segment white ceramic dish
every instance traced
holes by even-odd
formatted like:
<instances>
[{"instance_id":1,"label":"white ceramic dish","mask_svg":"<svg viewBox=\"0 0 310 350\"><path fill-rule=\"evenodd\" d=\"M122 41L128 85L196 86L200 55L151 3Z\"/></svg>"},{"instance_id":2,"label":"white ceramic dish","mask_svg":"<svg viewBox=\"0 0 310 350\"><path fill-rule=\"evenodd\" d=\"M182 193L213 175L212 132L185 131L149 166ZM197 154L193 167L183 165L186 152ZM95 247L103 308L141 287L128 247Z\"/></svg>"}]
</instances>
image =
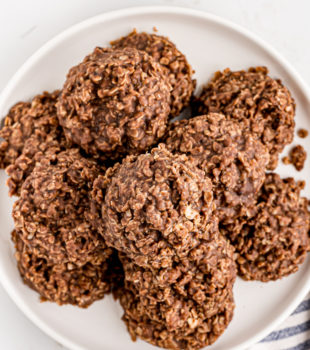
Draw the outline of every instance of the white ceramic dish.
<instances>
[{"instance_id":1,"label":"white ceramic dish","mask_svg":"<svg viewBox=\"0 0 310 350\"><path fill-rule=\"evenodd\" d=\"M96 46L106 46L109 41L127 33L134 28L151 32L154 25L158 28L160 34L167 35L185 54L196 71L198 87L207 82L213 72L228 66L234 70L256 65L265 65L269 67L272 76L280 77L289 88L297 101L297 127L304 127L310 131L310 91L293 69L285 60L264 42L240 27L209 14L188 9L168 7L145 7L128 9L103 14L76 25L62 33L45 45L25 63L12 79L2 94L0 100L0 115L4 116L11 105L20 100L26 100L44 90L52 90L62 86L66 73L71 66L77 63ZM71 349L107 350L118 349L151 349L151 346L141 341L132 343L121 319L122 313L120 306L109 297L95 303L85 311L71 306L60 307L51 303L40 303L37 294L24 285L21 281L16 268L10 236L13 225L10 215L13 199L9 199L5 185L6 176L1 171L0 180L0 220L1 224L0 241L0 274L1 282L9 294L19 307L36 325L56 340ZM310 262L308 258L299 272L280 281L267 283L247 282L238 279L235 286L236 309L234 318L224 335L209 349L215 350L226 349L245 349L265 336L291 313L308 291L310 286ZM280 165L277 171L284 176L293 175L298 179L308 179L310 174L309 161L303 171L297 174L291 167ZM310 138L302 140L296 137L295 141L310 149ZM309 185L303 193L310 197Z\"/></svg>"}]
</instances>

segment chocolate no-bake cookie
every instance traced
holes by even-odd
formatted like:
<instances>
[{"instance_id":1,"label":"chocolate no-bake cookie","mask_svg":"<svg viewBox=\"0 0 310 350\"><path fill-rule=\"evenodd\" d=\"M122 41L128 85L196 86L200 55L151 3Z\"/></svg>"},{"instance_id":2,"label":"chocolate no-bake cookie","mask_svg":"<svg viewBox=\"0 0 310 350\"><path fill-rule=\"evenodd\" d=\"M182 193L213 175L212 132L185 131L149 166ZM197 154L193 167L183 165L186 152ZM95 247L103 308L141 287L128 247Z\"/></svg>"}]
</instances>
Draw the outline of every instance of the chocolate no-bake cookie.
<instances>
[{"instance_id":1,"label":"chocolate no-bake cookie","mask_svg":"<svg viewBox=\"0 0 310 350\"><path fill-rule=\"evenodd\" d=\"M264 282L281 278L298 270L298 266L304 261L309 244L308 232L309 220L307 208L307 198L300 198L300 193L301 187L305 184L296 182L291 178L281 179L280 176L274 173L269 173L258 196L256 205L230 225L222 227L222 231L230 241L235 249L239 275L247 280L260 280Z\"/></svg>"},{"instance_id":2,"label":"chocolate no-bake cookie","mask_svg":"<svg viewBox=\"0 0 310 350\"><path fill-rule=\"evenodd\" d=\"M146 52L161 64L172 88L171 97L171 109L170 116L172 117L180 114L183 109L188 106L192 95L196 85L196 81L192 79L193 71L185 57L168 38L154 34L150 34L143 32L139 33L135 30L126 36L111 42L113 48L119 48L132 47Z\"/></svg>"},{"instance_id":3,"label":"chocolate no-bake cookie","mask_svg":"<svg viewBox=\"0 0 310 350\"><path fill-rule=\"evenodd\" d=\"M113 267L118 264L117 257L115 252L108 257L103 256L93 262L90 261L83 265L78 266L70 262L61 262L58 264L53 264L45 258L37 256L23 241L21 232L14 230L12 233L12 239L15 244L16 251L15 255L19 271L25 283L41 295L41 299L55 302L60 305L69 303L81 307L87 307L95 301L103 298L104 295L112 291L114 287L114 281L118 280L120 276L116 276Z\"/></svg>"},{"instance_id":4,"label":"chocolate no-bake cookie","mask_svg":"<svg viewBox=\"0 0 310 350\"><path fill-rule=\"evenodd\" d=\"M55 155L44 157L36 165L33 171L24 182L19 200L14 203L13 214L16 229L21 232L21 238L35 255L42 257L52 263L63 263L70 262L81 265L91 260L100 259L111 254L111 249L107 247L101 236L93 229L88 221L88 213L90 209L90 202L89 195L94 180L99 174L98 168L95 162L81 156L78 149L71 149Z\"/></svg>"},{"instance_id":5,"label":"chocolate no-bake cookie","mask_svg":"<svg viewBox=\"0 0 310 350\"><path fill-rule=\"evenodd\" d=\"M66 141L58 121L56 110L56 104L58 99L59 91L51 93L45 92L34 97L31 102L20 102L13 106L4 120L4 124L0 132L0 137L4 139L0 144L0 167L5 168L9 176L8 183L10 190L10 195L20 194L20 189L23 183L32 170L35 164L43 154L59 152L69 146Z\"/></svg>"},{"instance_id":6,"label":"chocolate no-bake cookie","mask_svg":"<svg viewBox=\"0 0 310 350\"><path fill-rule=\"evenodd\" d=\"M223 333L232 318L234 309L234 303L232 290L236 275L236 268L233 259L233 251L229 244L221 235L215 234L210 241L202 241L197 247L193 248L187 258L172 268L156 270L143 269L121 255L125 273L125 287L120 293L120 302L124 310L123 318L131 335L134 340L139 337L154 345L170 349L198 349L211 344Z\"/></svg>"},{"instance_id":7,"label":"chocolate no-bake cookie","mask_svg":"<svg viewBox=\"0 0 310 350\"><path fill-rule=\"evenodd\" d=\"M207 176L212 180L214 192L214 196L217 206L217 214L221 221L233 221L236 216L241 209L253 205L257 193L261 187L264 181L266 167L269 161L269 156L267 148L258 140L254 139L249 132L244 132L235 121L226 119L224 115L215 113L208 114L187 120L178 121L172 124L166 139L167 148L172 152L185 153L197 166L205 171Z\"/></svg>"},{"instance_id":8,"label":"chocolate no-bake cookie","mask_svg":"<svg viewBox=\"0 0 310 350\"><path fill-rule=\"evenodd\" d=\"M70 70L59 99L58 110L58 116L67 138L77 144L95 158L107 159L111 158L115 159L126 153L140 153L155 143L165 133L170 107L170 85L160 65L150 56L145 52L130 48L116 50L96 48L93 53L86 57L84 61Z\"/></svg>"},{"instance_id":9,"label":"chocolate no-bake cookie","mask_svg":"<svg viewBox=\"0 0 310 350\"><path fill-rule=\"evenodd\" d=\"M209 235L214 228L214 220L210 219L211 213L214 208L211 182L203 172L189 162L186 155L173 155L167 151L163 144L148 153L138 156L129 156L123 160L122 164L117 164L112 170L108 170L105 177L100 177L94 181L93 198L98 210L99 217L96 225L106 240L107 244L126 254L141 266L152 266L157 268L170 266L173 262L185 257L190 249L198 245L202 237Z\"/></svg>"},{"instance_id":10,"label":"chocolate no-bake cookie","mask_svg":"<svg viewBox=\"0 0 310 350\"><path fill-rule=\"evenodd\" d=\"M213 112L222 113L228 118L237 121L241 129L248 129L262 141L269 149L270 155L269 169L272 170L277 166L278 156L282 151L284 146L292 142L294 129L295 102L287 88L283 86L280 80L276 80L269 77L267 68L263 67L250 68L248 71L239 71L233 72L226 68L223 72L216 72L214 77L203 89L201 93L195 102L197 115L206 114Z\"/></svg>"}]
</instances>

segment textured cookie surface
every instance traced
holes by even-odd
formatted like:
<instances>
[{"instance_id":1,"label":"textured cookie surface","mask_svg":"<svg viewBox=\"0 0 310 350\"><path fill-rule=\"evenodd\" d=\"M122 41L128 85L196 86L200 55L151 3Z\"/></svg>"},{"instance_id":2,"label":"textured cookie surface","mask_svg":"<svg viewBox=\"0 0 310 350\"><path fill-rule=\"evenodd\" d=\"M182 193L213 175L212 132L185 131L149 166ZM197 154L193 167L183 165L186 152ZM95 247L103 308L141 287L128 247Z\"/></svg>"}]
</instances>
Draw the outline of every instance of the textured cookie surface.
<instances>
[{"instance_id":1,"label":"textured cookie surface","mask_svg":"<svg viewBox=\"0 0 310 350\"><path fill-rule=\"evenodd\" d=\"M171 125L168 135L165 141L168 149L172 152L183 153L201 169L205 171L207 176L212 180L214 192L214 198L217 205L217 214L221 221L231 222L243 208L253 205L256 195L263 183L265 176L266 167L269 161L269 156L267 148L258 140L252 137L250 133L243 132L235 121L229 120L222 114L210 113L209 115L205 115L186 120L178 121Z\"/></svg>"},{"instance_id":2,"label":"textured cookie surface","mask_svg":"<svg viewBox=\"0 0 310 350\"><path fill-rule=\"evenodd\" d=\"M170 92L171 88L159 64L145 52L130 48L116 50L96 48L93 53L86 57L84 61L70 70L59 99L58 110L58 117L66 135L67 139L77 144L94 157L105 159L111 158L115 159L126 153L140 153L155 143L164 134L170 109Z\"/></svg>"},{"instance_id":3,"label":"textured cookie surface","mask_svg":"<svg viewBox=\"0 0 310 350\"><path fill-rule=\"evenodd\" d=\"M95 162L81 156L78 149L71 149L55 155L42 158L23 184L19 200L14 203L13 214L16 229L22 232L21 238L34 253L53 263L73 262L78 265L85 264L88 260L100 259L105 255L109 256L111 252L100 235L91 226L87 219L90 208L89 194L94 180L99 174L98 168Z\"/></svg>"},{"instance_id":4,"label":"textured cookie surface","mask_svg":"<svg viewBox=\"0 0 310 350\"><path fill-rule=\"evenodd\" d=\"M172 262L187 256L189 250L199 244L200 239L206 235L210 235L215 225L211 212L214 208L211 182L202 171L190 163L185 155L173 155L161 145L149 153L135 157L130 156L124 159L122 164L117 164L114 169L108 170L105 177L99 177L94 183L93 198L98 208L99 217L97 225L105 239L107 244L126 254L141 266L152 266L157 268L171 266Z\"/></svg>"},{"instance_id":5,"label":"textured cookie surface","mask_svg":"<svg viewBox=\"0 0 310 350\"><path fill-rule=\"evenodd\" d=\"M127 258L121 257L125 273L125 286L120 295L120 302L124 309L124 314L123 318L133 339L139 337L154 345L170 349L198 349L211 344L223 333L233 316L234 304L232 289L236 275L236 271L232 249L225 239L220 235L214 234L211 240L204 240L190 252L187 259L171 268L156 270L150 270L139 267Z\"/></svg>"},{"instance_id":6,"label":"textured cookie surface","mask_svg":"<svg viewBox=\"0 0 310 350\"><path fill-rule=\"evenodd\" d=\"M222 228L222 231L230 241L235 248L237 265L239 274L246 280L260 280L265 282L278 279L297 271L299 266L306 259L306 253L309 248L309 240L308 236L309 218L307 208L307 199L300 197L301 184L296 182L291 178L281 179L280 176L274 173L268 173L266 177L263 187L258 195L256 205L233 223L232 224Z\"/></svg>"},{"instance_id":7,"label":"textured cookie surface","mask_svg":"<svg viewBox=\"0 0 310 350\"><path fill-rule=\"evenodd\" d=\"M112 46L115 48L133 47L146 52L161 64L170 84L172 88L171 95L171 107L170 116L172 117L180 114L183 109L188 106L197 81L192 80L193 71L186 58L168 38L154 34L149 34L144 32L138 33L135 30L128 35L112 42Z\"/></svg>"},{"instance_id":8,"label":"textured cookie surface","mask_svg":"<svg viewBox=\"0 0 310 350\"><path fill-rule=\"evenodd\" d=\"M200 95L196 101L196 114L206 114L212 112L223 113L226 117L237 121L242 129L246 129L250 130L252 134L257 136L269 149L270 155L269 169L272 170L277 166L279 153L283 150L284 146L292 142L294 129L295 102L287 88L283 86L280 80L274 80L267 75L268 71L265 67L250 68L248 71L238 71L234 72L227 69L222 72L217 72L211 81L203 89Z\"/></svg>"}]
</instances>

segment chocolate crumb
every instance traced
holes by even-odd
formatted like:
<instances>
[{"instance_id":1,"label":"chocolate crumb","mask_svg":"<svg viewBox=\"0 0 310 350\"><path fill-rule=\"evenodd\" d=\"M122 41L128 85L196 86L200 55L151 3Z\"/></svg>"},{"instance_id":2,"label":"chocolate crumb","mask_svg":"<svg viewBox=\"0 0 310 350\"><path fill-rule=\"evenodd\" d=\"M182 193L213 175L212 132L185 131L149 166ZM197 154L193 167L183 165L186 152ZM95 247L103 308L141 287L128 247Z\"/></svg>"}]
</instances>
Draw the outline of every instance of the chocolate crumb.
<instances>
[{"instance_id":1,"label":"chocolate crumb","mask_svg":"<svg viewBox=\"0 0 310 350\"><path fill-rule=\"evenodd\" d=\"M301 138L306 138L308 135L308 131L305 129L299 129L297 132L298 136Z\"/></svg>"},{"instance_id":2,"label":"chocolate crumb","mask_svg":"<svg viewBox=\"0 0 310 350\"><path fill-rule=\"evenodd\" d=\"M282 162L286 165L287 165L291 164L291 160L289 156L286 156L282 158Z\"/></svg>"},{"instance_id":3,"label":"chocolate crumb","mask_svg":"<svg viewBox=\"0 0 310 350\"><path fill-rule=\"evenodd\" d=\"M299 190L303 190L304 189L306 185L306 181L304 180L299 180L301 181L297 181L297 186L301 189Z\"/></svg>"},{"instance_id":4,"label":"chocolate crumb","mask_svg":"<svg viewBox=\"0 0 310 350\"><path fill-rule=\"evenodd\" d=\"M292 164L293 164L297 171L301 171L303 169L305 161L307 157L307 154L303 147L304 146L298 145L294 147L293 147L291 151L290 152L290 160Z\"/></svg>"}]
</instances>

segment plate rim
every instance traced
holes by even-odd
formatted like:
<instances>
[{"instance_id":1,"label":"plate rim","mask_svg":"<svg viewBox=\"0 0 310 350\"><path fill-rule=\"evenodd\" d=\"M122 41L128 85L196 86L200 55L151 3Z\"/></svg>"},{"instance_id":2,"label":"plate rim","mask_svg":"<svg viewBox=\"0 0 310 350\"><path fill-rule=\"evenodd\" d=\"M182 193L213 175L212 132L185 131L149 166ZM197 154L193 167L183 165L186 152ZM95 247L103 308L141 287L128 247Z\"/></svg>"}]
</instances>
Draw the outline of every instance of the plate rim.
<instances>
[{"instance_id":1,"label":"plate rim","mask_svg":"<svg viewBox=\"0 0 310 350\"><path fill-rule=\"evenodd\" d=\"M31 67L47 52L71 35L94 24L121 17L131 15L152 14L150 13L179 14L204 19L223 26L232 30L242 36L250 40L262 48L272 57L280 63L301 89L309 104L310 104L310 88L301 76L287 59L274 48L274 47L254 33L240 25L221 17L202 10L178 6L153 5L151 6L135 6L111 11L107 11L79 22L60 32L44 44L27 59L10 79L0 94L0 111L2 111L7 99L12 93L16 84L28 70ZM9 296L27 318L46 334L69 349L76 350L86 350L66 336L62 335L55 331L32 310L31 307L20 298L13 283L11 283L5 270L4 266L0 262L0 282L3 287ZM308 278L291 303L266 327L245 341L229 350L245 349L258 342L270 333L292 313L305 296L310 289L310 273Z\"/></svg>"}]
</instances>

